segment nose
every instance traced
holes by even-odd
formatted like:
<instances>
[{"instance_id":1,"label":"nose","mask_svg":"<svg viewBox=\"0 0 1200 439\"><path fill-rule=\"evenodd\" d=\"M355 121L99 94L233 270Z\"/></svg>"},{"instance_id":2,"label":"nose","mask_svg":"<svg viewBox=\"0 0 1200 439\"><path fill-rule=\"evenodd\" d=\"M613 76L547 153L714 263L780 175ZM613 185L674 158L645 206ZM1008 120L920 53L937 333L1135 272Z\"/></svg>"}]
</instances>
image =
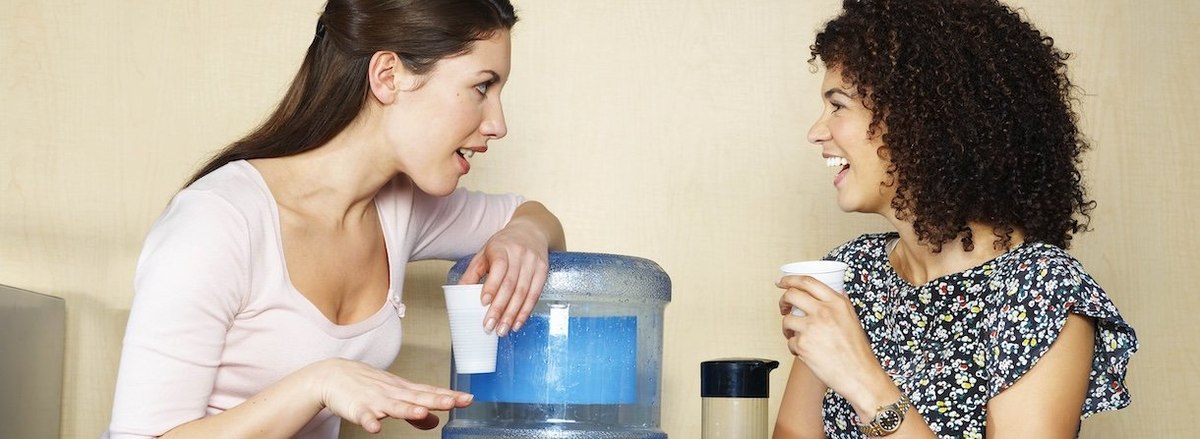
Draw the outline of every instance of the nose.
<instances>
[{"instance_id":1,"label":"nose","mask_svg":"<svg viewBox=\"0 0 1200 439\"><path fill-rule=\"evenodd\" d=\"M822 114L821 116L810 128L807 135L809 142L820 146L822 142L829 140L830 134L826 121L826 115Z\"/></svg>"},{"instance_id":2,"label":"nose","mask_svg":"<svg viewBox=\"0 0 1200 439\"><path fill-rule=\"evenodd\" d=\"M493 140L497 140L506 136L507 132L507 128L503 112L502 104L497 98L494 105L489 105L487 109L480 127L480 132L484 135Z\"/></svg>"}]
</instances>

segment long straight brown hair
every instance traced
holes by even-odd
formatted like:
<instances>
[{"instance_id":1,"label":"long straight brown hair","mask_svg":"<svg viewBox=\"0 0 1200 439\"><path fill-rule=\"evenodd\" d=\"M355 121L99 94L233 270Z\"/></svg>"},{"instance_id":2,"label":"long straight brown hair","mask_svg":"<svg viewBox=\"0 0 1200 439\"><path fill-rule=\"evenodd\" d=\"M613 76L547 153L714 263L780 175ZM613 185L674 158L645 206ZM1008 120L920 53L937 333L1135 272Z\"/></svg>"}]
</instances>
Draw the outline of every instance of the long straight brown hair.
<instances>
[{"instance_id":1,"label":"long straight brown hair","mask_svg":"<svg viewBox=\"0 0 1200 439\"><path fill-rule=\"evenodd\" d=\"M407 69L417 74L427 74L438 60L466 53L473 42L489 38L497 31L511 29L518 19L509 0L329 0L319 18L315 34L304 59L286 94L269 118L252 132L220 151L190 178L188 185L224 165L237 160L280 157L298 154L323 145L348 126L364 107L368 94L367 68L371 58L377 51L391 51L397 53Z\"/></svg>"}]
</instances>

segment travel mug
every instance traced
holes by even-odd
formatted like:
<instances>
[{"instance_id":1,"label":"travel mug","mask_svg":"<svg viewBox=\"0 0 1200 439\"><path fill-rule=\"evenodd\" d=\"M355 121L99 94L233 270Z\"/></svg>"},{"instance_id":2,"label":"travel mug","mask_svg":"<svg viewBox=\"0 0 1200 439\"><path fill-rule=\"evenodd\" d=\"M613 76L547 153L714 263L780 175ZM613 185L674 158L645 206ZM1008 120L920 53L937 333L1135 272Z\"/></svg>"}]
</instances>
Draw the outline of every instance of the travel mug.
<instances>
[{"instance_id":1,"label":"travel mug","mask_svg":"<svg viewBox=\"0 0 1200 439\"><path fill-rule=\"evenodd\" d=\"M702 439L766 439L768 435L767 420L770 372L779 366L779 362L771 360L747 358L728 358L701 362L702 432Z\"/></svg>"}]
</instances>

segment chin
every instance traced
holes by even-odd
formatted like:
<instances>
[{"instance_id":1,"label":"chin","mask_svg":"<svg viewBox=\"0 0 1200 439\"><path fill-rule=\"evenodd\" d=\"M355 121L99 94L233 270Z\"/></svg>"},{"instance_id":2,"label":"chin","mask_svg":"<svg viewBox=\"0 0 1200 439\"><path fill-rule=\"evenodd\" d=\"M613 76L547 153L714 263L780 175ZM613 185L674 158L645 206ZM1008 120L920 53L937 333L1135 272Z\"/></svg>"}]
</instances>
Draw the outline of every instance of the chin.
<instances>
[{"instance_id":1,"label":"chin","mask_svg":"<svg viewBox=\"0 0 1200 439\"><path fill-rule=\"evenodd\" d=\"M840 210L847 213L869 213L869 209L865 209L864 205L856 200L847 200L839 198L837 201L837 204Z\"/></svg>"},{"instance_id":2,"label":"chin","mask_svg":"<svg viewBox=\"0 0 1200 439\"><path fill-rule=\"evenodd\" d=\"M427 194L438 197L448 196L456 190L459 182L457 178L450 181L422 182L414 182L414 183L418 189Z\"/></svg>"},{"instance_id":3,"label":"chin","mask_svg":"<svg viewBox=\"0 0 1200 439\"><path fill-rule=\"evenodd\" d=\"M844 212L850 213L856 211L854 203L850 200L845 199L841 196L838 196L836 202L838 208Z\"/></svg>"},{"instance_id":4,"label":"chin","mask_svg":"<svg viewBox=\"0 0 1200 439\"><path fill-rule=\"evenodd\" d=\"M444 197L452 194L457 187L455 186L451 186L446 188L440 188L425 191L427 194L438 197Z\"/></svg>"}]
</instances>

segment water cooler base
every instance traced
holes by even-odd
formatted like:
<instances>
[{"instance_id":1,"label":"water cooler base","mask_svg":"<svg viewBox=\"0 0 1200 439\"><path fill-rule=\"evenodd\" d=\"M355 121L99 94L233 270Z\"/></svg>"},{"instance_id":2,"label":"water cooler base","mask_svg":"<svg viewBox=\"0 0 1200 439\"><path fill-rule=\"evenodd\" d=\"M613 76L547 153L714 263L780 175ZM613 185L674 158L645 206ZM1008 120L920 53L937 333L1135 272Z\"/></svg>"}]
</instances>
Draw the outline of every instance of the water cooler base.
<instances>
[{"instance_id":1,"label":"water cooler base","mask_svg":"<svg viewBox=\"0 0 1200 439\"><path fill-rule=\"evenodd\" d=\"M667 439L667 435L660 431L600 430L569 430L557 428L541 429L482 428L462 427L454 427L448 426L442 430L442 439Z\"/></svg>"}]
</instances>

